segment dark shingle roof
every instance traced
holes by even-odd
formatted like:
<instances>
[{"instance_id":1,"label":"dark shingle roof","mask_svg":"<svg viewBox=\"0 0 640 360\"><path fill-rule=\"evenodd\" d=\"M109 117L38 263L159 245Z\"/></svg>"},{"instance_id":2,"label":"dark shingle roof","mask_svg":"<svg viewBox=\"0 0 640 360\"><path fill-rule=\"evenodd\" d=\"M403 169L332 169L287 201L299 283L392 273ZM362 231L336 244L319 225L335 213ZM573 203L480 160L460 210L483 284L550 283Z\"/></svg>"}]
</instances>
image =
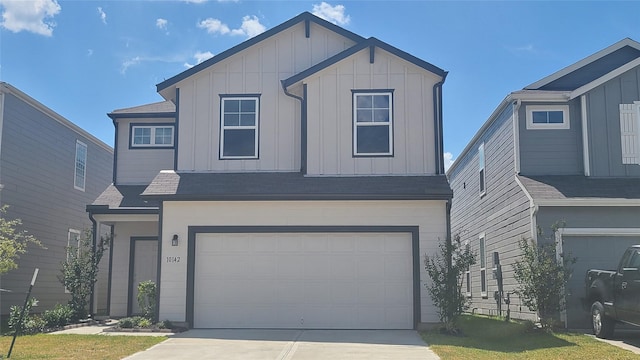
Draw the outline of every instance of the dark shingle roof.
<instances>
[{"instance_id":1,"label":"dark shingle roof","mask_svg":"<svg viewBox=\"0 0 640 360\"><path fill-rule=\"evenodd\" d=\"M161 171L142 194L146 197L155 197L191 200L388 200L451 199L452 191L444 175L434 176L387 176L331 177L308 177L298 173L178 173L171 171Z\"/></svg>"},{"instance_id":2,"label":"dark shingle roof","mask_svg":"<svg viewBox=\"0 0 640 360\"><path fill-rule=\"evenodd\" d=\"M640 199L640 178L593 178L582 176L525 176L519 175L518 178L534 200L593 199Z\"/></svg>"},{"instance_id":3,"label":"dark shingle roof","mask_svg":"<svg viewBox=\"0 0 640 360\"><path fill-rule=\"evenodd\" d=\"M158 202L150 199L143 198L139 195L146 189L147 185L115 185L111 184L92 204L94 206L108 206L109 209L124 208L147 208L158 207Z\"/></svg>"}]
</instances>

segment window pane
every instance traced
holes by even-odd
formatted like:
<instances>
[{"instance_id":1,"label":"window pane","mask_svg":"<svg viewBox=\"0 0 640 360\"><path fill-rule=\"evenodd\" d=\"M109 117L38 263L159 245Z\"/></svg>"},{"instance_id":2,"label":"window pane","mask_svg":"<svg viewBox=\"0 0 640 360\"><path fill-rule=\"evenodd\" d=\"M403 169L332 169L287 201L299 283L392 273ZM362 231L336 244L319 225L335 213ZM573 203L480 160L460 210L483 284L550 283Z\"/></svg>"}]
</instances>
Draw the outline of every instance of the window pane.
<instances>
[{"instance_id":1,"label":"window pane","mask_svg":"<svg viewBox=\"0 0 640 360\"><path fill-rule=\"evenodd\" d=\"M134 128L134 136L133 143L138 145L149 144L151 143L151 128Z\"/></svg>"},{"instance_id":2,"label":"window pane","mask_svg":"<svg viewBox=\"0 0 640 360\"><path fill-rule=\"evenodd\" d=\"M241 111L244 113L248 112L255 113L256 109L256 101L252 99L250 100L241 100Z\"/></svg>"},{"instance_id":3,"label":"window pane","mask_svg":"<svg viewBox=\"0 0 640 360\"><path fill-rule=\"evenodd\" d=\"M240 124L240 115L238 114L224 114L224 125L227 126L239 126Z\"/></svg>"},{"instance_id":4,"label":"window pane","mask_svg":"<svg viewBox=\"0 0 640 360\"><path fill-rule=\"evenodd\" d=\"M374 96L373 97L373 107L376 108L389 108L389 96L387 95L376 95Z\"/></svg>"},{"instance_id":5,"label":"window pane","mask_svg":"<svg viewBox=\"0 0 640 360\"><path fill-rule=\"evenodd\" d=\"M359 109L365 108L369 108L369 109L373 107L373 96L367 95L357 95L356 98L356 107Z\"/></svg>"},{"instance_id":6,"label":"window pane","mask_svg":"<svg viewBox=\"0 0 640 360\"><path fill-rule=\"evenodd\" d=\"M251 113L252 114L248 114L244 113L240 115L240 125L243 126L255 126L255 114Z\"/></svg>"},{"instance_id":7,"label":"window pane","mask_svg":"<svg viewBox=\"0 0 640 360\"><path fill-rule=\"evenodd\" d=\"M386 154L390 153L389 134L389 126L357 126L357 136L356 140L357 142L356 149L358 154Z\"/></svg>"},{"instance_id":8,"label":"window pane","mask_svg":"<svg viewBox=\"0 0 640 360\"><path fill-rule=\"evenodd\" d=\"M484 238L480 238L480 266L481 268L485 268L486 266L486 261L485 244L485 240Z\"/></svg>"},{"instance_id":9,"label":"window pane","mask_svg":"<svg viewBox=\"0 0 640 360\"><path fill-rule=\"evenodd\" d=\"M383 109L385 110L374 110L373 115L374 116L373 119L374 122L389 122L389 113L388 109Z\"/></svg>"},{"instance_id":10,"label":"window pane","mask_svg":"<svg viewBox=\"0 0 640 360\"><path fill-rule=\"evenodd\" d=\"M235 129L229 130L224 130L224 143L223 156L256 156L255 141L255 137L256 131L253 129Z\"/></svg>"},{"instance_id":11,"label":"window pane","mask_svg":"<svg viewBox=\"0 0 640 360\"><path fill-rule=\"evenodd\" d=\"M486 292L486 270L481 270L481 292Z\"/></svg>"},{"instance_id":12,"label":"window pane","mask_svg":"<svg viewBox=\"0 0 640 360\"><path fill-rule=\"evenodd\" d=\"M547 118L548 113L544 111L533 111L532 114L532 119L533 123L547 123L548 121L548 116Z\"/></svg>"},{"instance_id":13,"label":"window pane","mask_svg":"<svg viewBox=\"0 0 640 360\"><path fill-rule=\"evenodd\" d=\"M156 128L155 135L155 144L158 145L170 145L172 142L172 128Z\"/></svg>"},{"instance_id":14,"label":"window pane","mask_svg":"<svg viewBox=\"0 0 640 360\"><path fill-rule=\"evenodd\" d=\"M563 112L561 111L549 111L548 114L548 123L553 124L562 124L563 122Z\"/></svg>"},{"instance_id":15,"label":"window pane","mask_svg":"<svg viewBox=\"0 0 640 360\"><path fill-rule=\"evenodd\" d=\"M373 120L373 111L371 110L365 110L357 109L356 112L357 119L355 120L358 122L372 122Z\"/></svg>"},{"instance_id":16,"label":"window pane","mask_svg":"<svg viewBox=\"0 0 640 360\"><path fill-rule=\"evenodd\" d=\"M235 112L239 112L240 110L240 100L224 100L224 112L226 113Z\"/></svg>"},{"instance_id":17,"label":"window pane","mask_svg":"<svg viewBox=\"0 0 640 360\"><path fill-rule=\"evenodd\" d=\"M484 169L483 169L481 170L480 171L479 177L480 187L480 192L484 192L485 190L485 182Z\"/></svg>"}]
</instances>

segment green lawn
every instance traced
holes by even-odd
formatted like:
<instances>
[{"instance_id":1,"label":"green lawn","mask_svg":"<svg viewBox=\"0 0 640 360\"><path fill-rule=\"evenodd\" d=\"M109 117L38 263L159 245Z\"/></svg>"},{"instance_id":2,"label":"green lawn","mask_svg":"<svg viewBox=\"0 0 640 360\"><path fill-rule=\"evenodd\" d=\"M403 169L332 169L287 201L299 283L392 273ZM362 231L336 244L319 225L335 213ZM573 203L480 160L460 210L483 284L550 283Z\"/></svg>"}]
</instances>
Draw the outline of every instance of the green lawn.
<instances>
[{"instance_id":1,"label":"green lawn","mask_svg":"<svg viewBox=\"0 0 640 360\"><path fill-rule=\"evenodd\" d=\"M524 324L512 322L507 323L502 320L478 316L463 316L459 324L465 336L451 336L443 335L436 331L425 332L421 333L422 337L443 360L462 360L471 359L478 360L487 359L494 360L509 359L544 360L597 359L601 360L612 359L639 359L640 355L636 355L629 351L604 343L584 334L568 333L560 333L550 334L539 332L527 331Z\"/></svg>"},{"instance_id":2,"label":"green lawn","mask_svg":"<svg viewBox=\"0 0 640 360\"><path fill-rule=\"evenodd\" d=\"M116 360L146 349L167 339L164 337L126 336L82 335L62 334L58 335L44 334L37 335L21 336L17 338L12 352L11 359L21 360L28 359L84 359L111 359ZM0 356L6 358L11 342L12 336L1 336L0 341Z\"/></svg>"}]
</instances>

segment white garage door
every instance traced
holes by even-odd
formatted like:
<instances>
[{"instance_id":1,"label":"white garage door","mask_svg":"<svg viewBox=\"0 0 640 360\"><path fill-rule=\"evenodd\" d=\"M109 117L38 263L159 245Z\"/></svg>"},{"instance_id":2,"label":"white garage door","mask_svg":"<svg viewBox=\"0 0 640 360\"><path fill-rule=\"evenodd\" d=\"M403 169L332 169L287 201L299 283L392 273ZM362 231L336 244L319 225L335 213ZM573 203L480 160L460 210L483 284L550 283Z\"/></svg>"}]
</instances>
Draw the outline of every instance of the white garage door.
<instances>
[{"instance_id":1,"label":"white garage door","mask_svg":"<svg viewBox=\"0 0 640 360\"><path fill-rule=\"evenodd\" d=\"M413 282L411 233L274 233L270 234L198 234L196 238L194 282L194 328L304 328L329 329L413 329Z\"/></svg>"}]
</instances>

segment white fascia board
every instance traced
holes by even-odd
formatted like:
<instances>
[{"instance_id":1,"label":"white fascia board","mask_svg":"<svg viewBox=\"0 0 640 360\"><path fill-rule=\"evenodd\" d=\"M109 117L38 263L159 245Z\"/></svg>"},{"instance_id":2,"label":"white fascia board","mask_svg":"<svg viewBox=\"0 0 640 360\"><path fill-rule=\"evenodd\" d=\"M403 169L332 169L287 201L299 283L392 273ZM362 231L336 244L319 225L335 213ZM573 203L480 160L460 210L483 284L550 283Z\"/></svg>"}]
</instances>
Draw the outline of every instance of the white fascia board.
<instances>
[{"instance_id":1,"label":"white fascia board","mask_svg":"<svg viewBox=\"0 0 640 360\"><path fill-rule=\"evenodd\" d=\"M640 43L637 42L629 38L626 38L610 46L587 57L544 78L536 82L525 87L525 89L537 89L570 73L609 54L625 46L629 46L640 50Z\"/></svg>"},{"instance_id":2,"label":"white fascia board","mask_svg":"<svg viewBox=\"0 0 640 360\"><path fill-rule=\"evenodd\" d=\"M93 217L95 220L101 223L110 224L120 222L158 222L160 217L156 214L94 214Z\"/></svg>"},{"instance_id":3,"label":"white fascia board","mask_svg":"<svg viewBox=\"0 0 640 360\"><path fill-rule=\"evenodd\" d=\"M640 235L640 228L559 228L558 232L561 238L563 234L564 235L595 236L636 236Z\"/></svg>"},{"instance_id":4,"label":"white fascia board","mask_svg":"<svg viewBox=\"0 0 640 360\"><path fill-rule=\"evenodd\" d=\"M640 199L629 199L619 198L603 199L546 199L534 200L536 205L542 207L617 207L640 207Z\"/></svg>"},{"instance_id":5,"label":"white fascia board","mask_svg":"<svg viewBox=\"0 0 640 360\"><path fill-rule=\"evenodd\" d=\"M626 72L640 65L640 58L638 58L606 74L595 80L576 89L571 92L570 99L573 99L580 96L593 89L616 77L621 75Z\"/></svg>"}]
</instances>

